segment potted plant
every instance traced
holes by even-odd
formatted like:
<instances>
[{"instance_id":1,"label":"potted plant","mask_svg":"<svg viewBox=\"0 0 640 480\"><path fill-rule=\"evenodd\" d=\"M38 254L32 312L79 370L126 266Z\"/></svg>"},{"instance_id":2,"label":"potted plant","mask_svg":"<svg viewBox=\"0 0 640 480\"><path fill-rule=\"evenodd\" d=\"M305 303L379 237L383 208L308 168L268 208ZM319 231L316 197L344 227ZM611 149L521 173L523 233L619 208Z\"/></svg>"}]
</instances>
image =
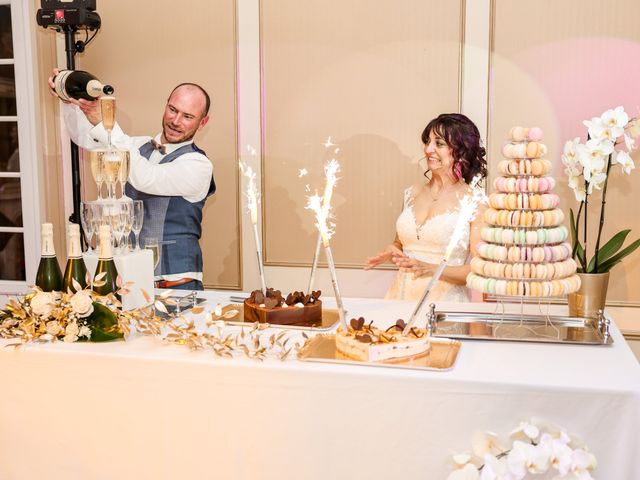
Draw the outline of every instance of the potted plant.
<instances>
[{"instance_id":1,"label":"potted plant","mask_svg":"<svg viewBox=\"0 0 640 480\"><path fill-rule=\"evenodd\" d=\"M569 295L569 308L571 316L596 317L605 304L610 270L640 246L640 239L624 246L631 229L625 229L615 234L606 242L602 242L602 232L604 227L606 199L608 183L613 169L620 168L624 174L630 174L635 166L630 154L636 148L635 139L640 133L640 120L636 118L630 120L623 107L619 107L605 111L602 115L583 122L588 129L588 135L586 143L581 143L579 137L565 143L562 159L568 179L568 183L580 204L576 215L570 209L570 218L572 241L572 255L577 264L582 283L579 291ZM598 208L598 203L592 206L589 200L595 190L602 190L596 241L591 258L587 242L589 207Z\"/></svg>"}]
</instances>

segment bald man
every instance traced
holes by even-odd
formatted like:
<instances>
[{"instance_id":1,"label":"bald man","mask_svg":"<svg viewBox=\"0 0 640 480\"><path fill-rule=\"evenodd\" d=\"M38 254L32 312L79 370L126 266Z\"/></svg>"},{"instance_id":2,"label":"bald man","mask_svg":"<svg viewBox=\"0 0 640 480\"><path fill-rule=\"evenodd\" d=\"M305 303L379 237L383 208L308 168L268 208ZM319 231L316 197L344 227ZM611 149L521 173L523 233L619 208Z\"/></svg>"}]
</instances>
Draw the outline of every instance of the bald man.
<instances>
[{"instance_id":1,"label":"bald man","mask_svg":"<svg viewBox=\"0 0 640 480\"><path fill-rule=\"evenodd\" d=\"M194 136L205 126L209 119L210 98L206 91L197 84L183 83L174 88L167 99L162 120L162 131L154 137L131 137L125 134L116 122L110 139L115 147L130 150L131 160L130 174L125 190L126 195L135 200L142 200L144 204L144 220L140 240L151 237L157 238L162 244L160 261L155 273L156 287L191 290L202 290L202 254L199 244L201 234L202 210L207 198L215 192L212 163L193 141ZM108 137L103 125L99 101L73 100L63 104L63 114L67 128L73 141L84 149L105 148L108 144ZM53 87L52 77L48 86Z\"/></svg>"}]
</instances>

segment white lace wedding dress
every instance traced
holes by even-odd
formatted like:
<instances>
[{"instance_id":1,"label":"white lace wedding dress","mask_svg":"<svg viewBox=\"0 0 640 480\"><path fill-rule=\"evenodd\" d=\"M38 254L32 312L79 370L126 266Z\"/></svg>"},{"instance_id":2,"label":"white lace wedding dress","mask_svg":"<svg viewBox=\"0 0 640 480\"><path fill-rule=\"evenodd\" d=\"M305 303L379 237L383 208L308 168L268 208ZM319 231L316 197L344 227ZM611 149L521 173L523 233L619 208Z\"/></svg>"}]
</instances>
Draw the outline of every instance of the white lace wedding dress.
<instances>
[{"instance_id":1,"label":"white lace wedding dress","mask_svg":"<svg viewBox=\"0 0 640 480\"><path fill-rule=\"evenodd\" d=\"M438 214L430 218L421 225L417 224L413 209L413 187L405 189L404 208L396 223L397 234L403 246L404 252L409 257L428 263L436 265L441 262L457 222L458 216L458 210ZM399 271L392 285L385 295L385 299L419 300L431 279L431 275L413 279L413 273ZM464 286L451 284L445 281L439 280L434 287L430 295L429 300L468 302L469 298L468 289ZM449 265L461 265L465 263L469 254L469 224L459 245L453 252L449 260Z\"/></svg>"}]
</instances>

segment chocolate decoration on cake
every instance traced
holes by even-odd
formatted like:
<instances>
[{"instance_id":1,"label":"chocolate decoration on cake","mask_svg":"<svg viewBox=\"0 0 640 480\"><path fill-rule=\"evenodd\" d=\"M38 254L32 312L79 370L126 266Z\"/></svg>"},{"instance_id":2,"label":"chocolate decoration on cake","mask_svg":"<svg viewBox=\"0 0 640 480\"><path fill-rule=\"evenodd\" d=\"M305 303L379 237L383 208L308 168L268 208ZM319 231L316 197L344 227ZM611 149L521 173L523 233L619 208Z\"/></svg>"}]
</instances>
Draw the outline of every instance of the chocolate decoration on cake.
<instances>
[{"instance_id":1,"label":"chocolate decoration on cake","mask_svg":"<svg viewBox=\"0 0 640 480\"><path fill-rule=\"evenodd\" d=\"M350 325L353 330L358 331L362 330L364 326L365 320L363 317L359 317L361 318L355 319L355 318L350 320Z\"/></svg>"}]
</instances>

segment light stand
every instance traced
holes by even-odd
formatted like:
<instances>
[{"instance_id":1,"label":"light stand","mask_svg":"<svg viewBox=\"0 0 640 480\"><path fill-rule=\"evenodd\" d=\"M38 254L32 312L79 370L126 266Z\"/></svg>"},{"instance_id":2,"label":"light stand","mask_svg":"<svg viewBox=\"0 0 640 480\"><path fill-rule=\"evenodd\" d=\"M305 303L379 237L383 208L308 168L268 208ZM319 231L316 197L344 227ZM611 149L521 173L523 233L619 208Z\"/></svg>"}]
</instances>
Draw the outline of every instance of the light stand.
<instances>
[{"instance_id":1,"label":"light stand","mask_svg":"<svg viewBox=\"0 0 640 480\"><path fill-rule=\"evenodd\" d=\"M96 12L96 0L41 0L41 7L36 14L36 21L40 26L64 33L65 37L65 46L67 65L67 70L75 70L75 53L83 52L86 46L94 37L101 25L101 18ZM68 220L79 225L82 232L81 211L81 187L78 146L74 142L70 141L72 183L73 205L73 211ZM75 35L79 28L85 28L87 37L85 41L75 41ZM86 245L85 235L81 234L81 242ZM95 32L91 38L87 36L89 30Z\"/></svg>"},{"instance_id":2,"label":"light stand","mask_svg":"<svg viewBox=\"0 0 640 480\"><path fill-rule=\"evenodd\" d=\"M82 231L82 224L80 216L81 200L81 185L79 161L79 147L70 139L71 166L73 203L73 211L69 219L73 223L78 224ZM65 36L65 46L67 65L67 70L75 70L75 53L84 51L84 42L79 41L75 43L75 34L78 27L63 27L63 31ZM81 240L86 243L84 234L81 234Z\"/></svg>"}]
</instances>

